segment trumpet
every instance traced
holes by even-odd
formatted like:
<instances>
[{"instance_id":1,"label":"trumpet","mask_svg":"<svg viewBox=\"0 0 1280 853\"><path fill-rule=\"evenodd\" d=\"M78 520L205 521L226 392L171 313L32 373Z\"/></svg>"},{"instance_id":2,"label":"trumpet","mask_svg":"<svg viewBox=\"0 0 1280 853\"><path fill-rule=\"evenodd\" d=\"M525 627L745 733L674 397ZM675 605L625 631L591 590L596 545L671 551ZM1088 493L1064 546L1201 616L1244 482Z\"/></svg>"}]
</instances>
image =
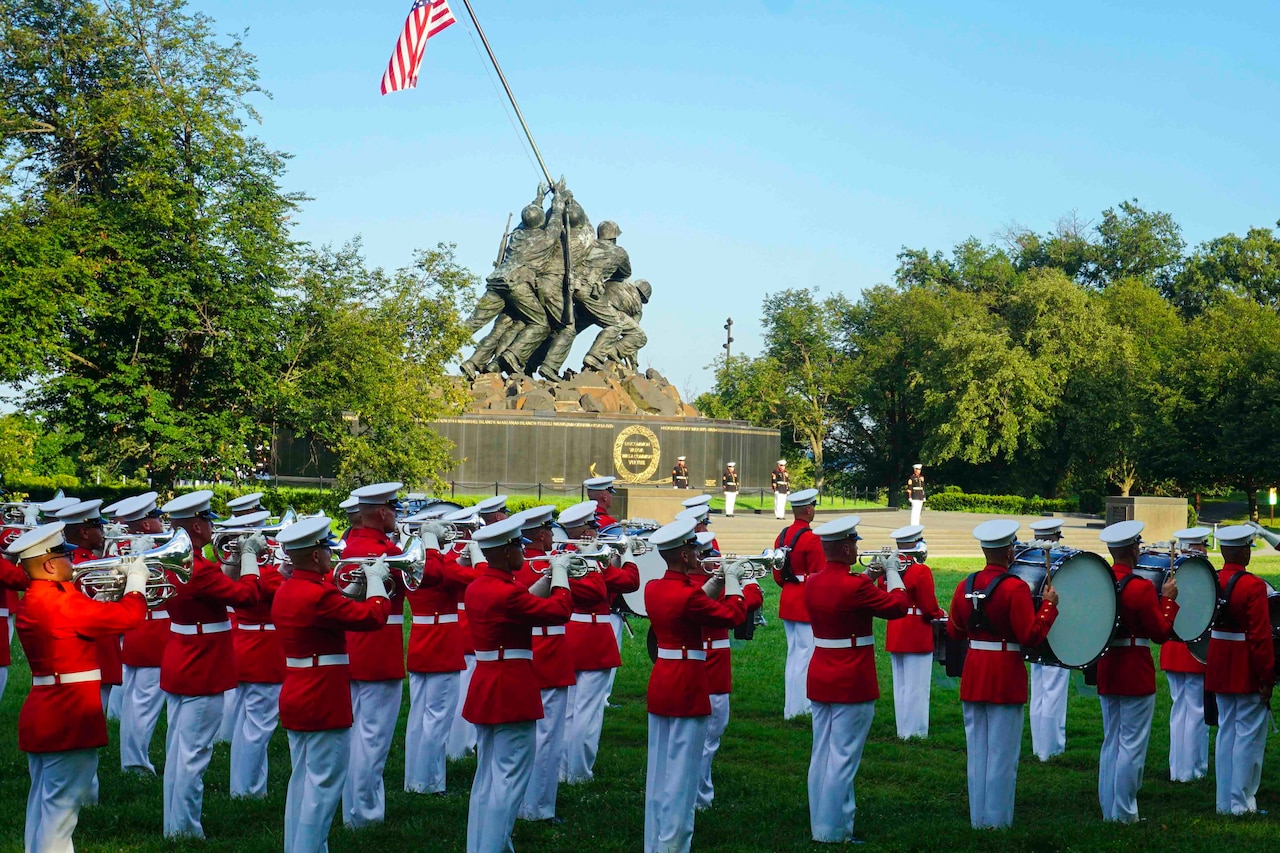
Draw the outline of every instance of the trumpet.
<instances>
[{"instance_id":1,"label":"trumpet","mask_svg":"<svg viewBox=\"0 0 1280 853\"><path fill-rule=\"evenodd\" d=\"M584 577L591 572L601 572L610 559L608 552L603 550L595 552L584 552L578 551L572 552L562 551L544 555L538 555L525 558L529 563L536 564L546 562L546 567L536 569L546 576L550 575L552 558L561 557L567 557L567 574L569 578L578 579Z\"/></svg>"},{"instance_id":2,"label":"trumpet","mask_svg":"<svg viewBox=\"0 0 1280 853\"><path fill-rule=\"evenodd\" d=\"M758 555L749 556L745 555L728 554L700 559L700 563L705 573L713 577L724 578L726 567L731 566L738 568L739 577L744 580L762 578L782 568L788 549L779 547L778 549L769 549Z\"/></svg>"},{"instance_id":3,"label":"trumpet","mask_svg":"<svg viewBox=\"0 0 1280 853\"><path fill-rule=\"evenodd\" d=\"M162 544L136 555L144 560L148 570L148 576L144 592L149 607L154 607L165 602L177 593L177 586L167 578L170 571L182 585L190 580L193 564L193 546L186 531L180 529ZM109 601L118 601L123 597L126 580L124 564L133 558L125 555L115 555L74 565L72 583L89 597Z\"/></svg>"},{"instance_id":4,"label":"trumpet","mask_svg":"<svg viewBox=\"0 0 1280 853\"><path fill-rule=\"evenodd\" d=\"M276 524L262 527L241 527L228 525L220 527L214 532L211 543L220 563L238 563L241 553L241 546L243 539L259 532L270 540L296 521L296 516L290 508ZM273 549L265 548L258 555L259 566L270 564L274 558Z\"/></svg>"},{"instance_id":5,"label":"trumpet","mask_svg":"<svg viewBox=\"0 0 1280 853\"><path fill-rule=\"evenodd\" d=\"M367 590L367 580L364 568L381 558L391 569L393 577L397 578L406 591L412 592L420 587L425 567L426 551L420 539L412 537L407 540L402 554L380 557L341 558L336 561L333 571L333 582L344 595L355 600L364 600Z\"/></svg>"},{"instance_id":6,"label":"trumpet","mask_svg":"<svg viewBox=\"0 0 1280 853\"><path fill-rule=\"evenodd\" d=\"M893 547L858 552L858 563L866 568L885 569L896 559L897 564L894 568L902 570L917 563L923 563L927 558L927 549L922 541L917 547L909 550L899 550Z\"/></svg>"}]
</instances>

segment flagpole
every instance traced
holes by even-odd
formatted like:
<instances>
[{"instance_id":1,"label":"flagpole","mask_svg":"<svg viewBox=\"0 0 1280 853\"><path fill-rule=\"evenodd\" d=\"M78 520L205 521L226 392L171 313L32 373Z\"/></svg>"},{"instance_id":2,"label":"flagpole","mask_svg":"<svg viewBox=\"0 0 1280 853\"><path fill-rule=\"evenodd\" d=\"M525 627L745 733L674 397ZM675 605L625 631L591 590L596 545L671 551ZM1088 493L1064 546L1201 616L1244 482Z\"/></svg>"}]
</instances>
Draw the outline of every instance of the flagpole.
<instances>
[{"instance_id":1,"label":"flagpole","mask_svg":"<svg viewBox=\"0 0 1280 853\"><path fill-rule=\"evenodd\" d=\"M511 104L544 175L548 187L553 186L554 182L527 125L510 87L483 30L480 25L469 0L463 0L465 7L504 88Z\"/></svg>"}]
</instances>

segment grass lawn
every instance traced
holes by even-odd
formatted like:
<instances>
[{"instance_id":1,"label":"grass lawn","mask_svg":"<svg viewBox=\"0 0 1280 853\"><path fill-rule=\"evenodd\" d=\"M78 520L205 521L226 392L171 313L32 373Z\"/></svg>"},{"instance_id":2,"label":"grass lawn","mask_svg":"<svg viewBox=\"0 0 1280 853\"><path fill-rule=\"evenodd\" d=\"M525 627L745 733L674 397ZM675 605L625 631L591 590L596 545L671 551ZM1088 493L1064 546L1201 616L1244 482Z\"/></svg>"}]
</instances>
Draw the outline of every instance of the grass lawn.
<instances>
[{"instance_id":1,"label":"grass lawn","mask_svg":"<svg viewBox=\"0 0 1280 853\"><path fill-rule=\"evenodd\" d=\"M1098 700L1075 673L1070 700L1066 753L1043 765L1031 755L1029 728L1024 726L1015 823L1011 830L975 832L968 824L963 727L957 685L935 667L929 740L902 743L895 736L888 654L877 655L882 693L857 780L857 835L883 850L1038 850L1097 849L1223 850L1274 849L1280 839L1279 738L1271 739L1258 801L1271 816L1232 820L1215 815L1213 777L1191 784L1170 784L1167 764L1169 699L1164 677L1158 676L1158 698L1139 811L1148 821L1131 827L1102 824L1096 796L1098 755L1102 734ZM693 849L726 851L823 849L809 842L806 776L812 734L807 721L781 721L784 638L776 613L776 589L768 586L769 625L735 651L736 678L731 720L715 765L716 805L698 816ZM265 801L233 802L228 797L228 746L219 745L205 779L204 827L209 840L202 844L168 844L161 839L162 780L125 777L119 771L116 726L111 724L112 744L101 751L101 805L83 810L75 841L80 851L193 849L227 851L280 850L289 755L283 730L272 739L270 793ZM560 789L558 812L566 821L560 826L517 824L514 840L517 850L639 850L642 834L646 739L645 687L650 664L640 642L627 641L612 701L621 706L608 711L594 783ZM468 794L474 761L451 765L447 796L403 794L403 718L386 769L387 823L355 834L339 827L330 836L331 850L459 850L464 848ZM16 748L17 715L30 675L18 650L0 712L0 804L0 850L20 850L28 780L25 757ZM979 567L976 559L935 560L936 582L945 603L964 574ZM1280 557L1258 560L1258 572L1280 581ZM163 755L163 721L151 748L158 767ZM878 648L883 649L883 622L877 622ZM639 639L648 624L632 620ZM401 717L408 709L407 688Z\"/></svg>"}]
</instances>

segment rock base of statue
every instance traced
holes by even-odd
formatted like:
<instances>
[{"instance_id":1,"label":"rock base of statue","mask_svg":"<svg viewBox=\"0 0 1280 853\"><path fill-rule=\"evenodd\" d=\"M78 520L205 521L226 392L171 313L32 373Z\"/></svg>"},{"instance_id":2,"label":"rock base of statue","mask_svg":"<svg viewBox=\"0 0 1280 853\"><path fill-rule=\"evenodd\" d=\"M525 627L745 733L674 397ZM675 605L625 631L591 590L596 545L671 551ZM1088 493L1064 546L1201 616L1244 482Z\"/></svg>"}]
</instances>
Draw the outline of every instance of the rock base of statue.
<instances>
[{"instance_id":1,"label":"rock base of statue","mask_svg":"<svg viewBox=\"0 0 1280 853\"><path fill-rule=\"evenodd\" d=\"M680 417L699 417L699 411L682 400L676 388L654 369L648 369L642 373L611 366L601 371L588 369L564 379L553 381L519 375L508 377L493 373L481 374L471 381L469 387L473 402L469 408L471 412L503 411L648 415L665 418Z\"/></svg>"}]
</instances>

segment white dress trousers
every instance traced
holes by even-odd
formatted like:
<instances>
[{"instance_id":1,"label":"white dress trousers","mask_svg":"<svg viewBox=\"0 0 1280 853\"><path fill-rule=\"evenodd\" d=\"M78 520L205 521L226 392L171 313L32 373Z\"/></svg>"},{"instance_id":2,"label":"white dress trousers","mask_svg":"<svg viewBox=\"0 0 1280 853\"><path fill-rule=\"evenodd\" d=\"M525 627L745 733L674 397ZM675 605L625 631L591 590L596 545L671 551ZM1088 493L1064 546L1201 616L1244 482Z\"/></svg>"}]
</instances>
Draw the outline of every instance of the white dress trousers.
<instances>
[{"instance_id":1,"label":"white dress trousers","mask_svg":"<svg viewBox=\"0 0 1280 853\"><path fill-rule=\"evenodd\" d=\"M403 682L399 679L379 681L350 681L353 721L350 743L350 755L342 797L344 824L352 829L383 822L385 814L385 793L383 772L402 702Z\"/></svg>"},{"instance_id":2,"label":"white dress trousers","mask_svg":"<svg viewBox=\"0 0 1280 853\"><path fill-rule=\"evenodd\" d=\"M965 702L962 704L967 747L967 769L971 824L976 829L990 827L997 828L1010 826L1013 820L1017 767L1020 751L1023 720L1023 705Z\"/></svg>"},{"instance_id":3,"label":"white dress trousers","mask_svg":"<svg viewBox=\"0 0 1280 853\"><path fill-rule=\"evenodd\" d=\"M1219 712L1219 720L1215 751L1216 805L1218 813L1238 815L1257 811L1256 794L1260 784L1267 734L1269 711L1258 694L1216 694Z\"/></svg>"},{"instance_id":4,"label":"white dress trousers","mask_svg":"<svg viewBox=\"0 0 1280 853\"><path fill-rule=\"evenodd\" d=\"M233 737L236 722L239 711L240 691L238 687L224 692L223 716L214 743L230 743Z\"/></svg>"},{"instance_id":5,"label":"white dress trousers","mask_svg":"<svg viewBox=\"0 0 1280 853\"><path fill-rule=\"evenodd\" d=\"M160 714L166 703L165 695L159 685L160 667L145 667L137 668L125 665L123 669L122 688L124 694L121 711L120 735L121 767L123 771L139 772L154 775L156 770L149 756L149 748Z\"/></svg>"},{"instance_id":6,"label":"white dress trousers","mask_svg":"<svg viewBox=\"0 0 1280 853\"><path fill-rule=\"evenodd\" d=\"M696 808L700 810L711 807L714 800L714 788L712 780L712 764L730 717L730 693L712 693L710 697L712 712L709 718L705 740L700 763L700 774L696 803Z\"/></svg>"},{"instance_id":7,"label":"white dress trousers","mask_svg":"<svg viewBox=\"0 0 1280 853\"><path fill-rule=\"evenodd\" d=\"M734 491L725 491L724 494L725 507L724 512L726 516L732 516L734 513L734 509L738 492Z\"/></svg>"},{"instance_id":8,"label":"white dress trousers","mask_svg":"<svg viewBox=\"0 0 1280 853\"><path fill-rule=\"evenodd\" d=\"M1155 700L1153 694L1148 696L1100 696L1103 719L1103 742L1100 755L1099 784L1099 798L1104 820L1131 824L1138 820L1137 792L1140 788L1150 736Z\"/></svg>"},{"instance_id":9,"label":"white dress trousers","mask_svg":"<svg viewBox=\"0 0 1280 853\"><path fill-rule=\"evenodd\" d=\"M406 735L405 773L404 790L409 793L440 793L446 791L446 744L459 702L460 676L458 672L431 673L411 673L409 675L410 705Z\"/></svg>"},{"instance_id":10,"label":"white dress trousers","mask_svg":"<svg viewBox=\"0 0 1280 853\"><path fill-rule=\"evenodd\" d=\"M555 815L562 757L565 750L565 717L567 710L569 688L542 688L541 695L544 717L536 722L535 751L533 770L518 815L520 819L535 821L553 819Z\"/></svg>"},{"instance_id":11,"label":"white dress trousers","mask_svg":"<svg viewBox=\"0 0 1280 853\"><path fill-rule=\"evenodd\" d=\"M788 492L773 492L774 502L774 511L775 519L781 520L784 519L784 512L786 508Z\"/></svg>"},{"instance_id":12,"label":"white dress trousers","mask_svg":"<svg viewBox=\"0 0 1280 853\"><path fill-rule=\"evenodd\" d=\"M504 853L512 850L511 833L532 774L535 754L536 726L534 721L494 725L477 725L477 765L469 802L467 833L467 853Z\"/></svg>"},{"instance_id":13,"label":"white dress trousers","mask_svg":"<svg viewBox=\"0 0 1280 853\"><path fill-rule=\"evenodd\" d=\"M223 695L191 696L167 694L168 729L164 767L164 799L163 814L164 834L166 838L186 837L205 838L201 822L203 795L203 776L212 756L214 739L222 719Z\"/></svg>"},{"instance_id":14,"label":"white dress trousers","mask_svg":"<svg viewBox=\"0 0 1280 853\"><path fill-rule=\"evenodd\" d=\"M0 668L0 699L2 701L7 684L9 666L5 666Z\"/></svg>"},{"instance_id":15,"label":"white dress trousers","mask_svg":"<svg viewBox=\"0 0 1280 853\"><path fill-rule=\"evenodd\" d=\"M98 759L97 748L47 753L32 753L27 755L30 780L30 788L26 810L25 835L25 850L29 853L70 853L74 850L72 836L78 821L79 810L89 794L89 788L96 774Z\"/></svg>"},{"instance_id":16,"label":"white dress trousers","mask_svg":"<svg viewBox=\"0 0 1280 853\"><path fill-rule=\"evenodd\" d=\"M924 500L909 500L910 506L910 525L916 525L920 524L920 518Z\"/></svg>"},{"instance_id":17,"label":"white dress trousers","mask_svg":"<svg viewBox=\"0 0 1280 853\"><path fill-rule=\"evenodd\" d=\"M699 783L699 770L709 717L668 717L649 713L648 718L648 745L643 850L647 853L686 853L690 849L694 828L697 792Z\"/></svg>"},{"instance_id":18,"label":"white dress trousers","mask_svg":"<svg viewBox=\"0 0 1280 853\"><path fill-rule=\"evenodd\" d=\"M807 694L807 671L813 652L813 633L810 623L782 619L787 643L787 654L785 666L784 703L784 719L791 719L811 712L810 704Z\"/></svg>"},{"instance_id":19,"label":"white dress trousers","mask_svg":"<svg viewBox=\"0 0 1280 853\"><path fill-rule=\"evenodd\" d=\"M895 717L898 737L904 740L914 737L927 738L929 726L929 707L933 658L932 653L890 653L893 686Z\"/></svg>"},{"instance_id":20,"label":"white dress trousers","mask_svg":"<svg viewBox=\"0 0 1280 853\"><path fill-rule=\"evenodd\" d=\"M808 777L808 792L812 839L820 842L841 843L852 839L856 807L854 782L874 714L874 702L839 704L813 702L813 742Z\"/></svg>"},{"instance_id":21,"label":"white dress trousers","mask_svg":"<svg viewBox=\"0 0 1280 853\"><path fill-rule=\"evenodd\" d=\"M569 719L569 727L566 739L565 781L570 785L590 781L593 777L593 770L598 751L604 713L615 669L578 671L574 674L577 682L573 689L573 709Z\"/></svg>"},{"instance_id":22,"label":"white dress trousers","mask_svg":"<svg viewBox=\"0 0 1280 853\"><path fill-rule=\"evenodd\" d=\"M268 770L268 744L279 720L279 698L282 685L277 683L255 683L245 682L240 685L238 692L238 716L233 728L230 755L230 793L232 797L245 797L262 798L267 796Z\"/></svg>"},{"instance_id":23,"label":"white dress trousers","mask_svg":"<svg viewBox=\"0 0 1280 853\"><path fill-rule=\"evenodd\" d=\"M1169 764L1171 781L1187 782L1202 778L1206 775L1208 766L1209 727L1204 720L1204 674L1166 672L1171 699Z\"/></svg>"},{"instance_id":24,"label":"white dress trousers","mask_svg":"<svg viewBox=\"0 0 1280 853\"><path fill-rule=\"evenodd\" d=\"M1037 758L1043 762L1065 751L1066 717L1070 678L1070 670L1061 667L1045 666L1033 663L1030 668L1030 708L1029 713L1033 750Z\"/></svg>"},{"instance_id":25,"label":"white dress trousers","mask_svg":"<svg viewBox=\"0 0 1280 853\"><path fill-rule=\"evenodd\" d=\"M351 729L344 728L318 731L287 731L292 769L287 792L285 818L284 853L322 853L328 850L327 841L334 813L339 804L346 775Z\"/></svg>"},{"instance_id":26,"label":"white dress trousers","mask_svg":"<svg viewBox=\"0 0 1280 853\"><path fill-rule=\"evenodd\" d=\"M124 692L123 684L119 685L112 685L112 689L108 701L106 715L108 720L115 720L119 721L121 717Z\"/></svg>"},{"instance_id":27,"label":"white dress trousers","mask_svg":"<svg viewBox=\"0 0 1280 853\"><path fill-rule=\"evenodd\" d=\"M452 721L447 743L447 759L456 760L464 757L477 746L477 733L474 725L463 718L462 712L475 666L475 658L473 654L464 655L465 669L460 673L459 698L456 711Z\"/></svg>"}]
</instances>

